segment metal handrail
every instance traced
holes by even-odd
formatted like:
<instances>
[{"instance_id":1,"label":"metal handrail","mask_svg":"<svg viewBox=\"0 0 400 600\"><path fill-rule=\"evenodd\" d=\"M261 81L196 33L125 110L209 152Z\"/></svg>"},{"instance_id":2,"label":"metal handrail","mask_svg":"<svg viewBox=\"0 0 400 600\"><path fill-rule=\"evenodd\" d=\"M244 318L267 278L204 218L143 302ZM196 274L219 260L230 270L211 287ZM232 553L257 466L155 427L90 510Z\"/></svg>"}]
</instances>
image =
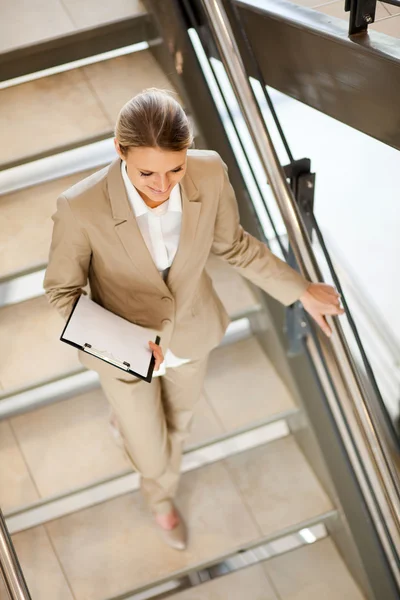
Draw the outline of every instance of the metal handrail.
<instances>
[{"instance_id":1,"label":"metal handrail","mask_svg":"<svg viewBox=\"0 0 400 600\"><path fill-rule=\"evenodd\" d=\"M31 600L31 596L24 578L22 570L9 533L2 512L0 508L0 569L8 593L11 600Z\"/></svg>"},{"instance_id":2,"label":"metal handrail","mask_svg":"<svg viewBox=\"0 0 400 600\"><path fill-rule=\"evenodd\" d=\"M385 431L364 389L341 326L337 318L328 317L333 333L329 341L321 332L307 337L306 344L318 372L332 412L368 508L394 576L400 588L400 571L398 567L400 552L400 484L395 467L394 449L389 446ZM253 92L222 1L218 0L201 0L227 73L286 227L291 245L300 270L307 279L314 282L323 281L320 269L304 224L280 163Z\"/></svg>"}]
</instances>

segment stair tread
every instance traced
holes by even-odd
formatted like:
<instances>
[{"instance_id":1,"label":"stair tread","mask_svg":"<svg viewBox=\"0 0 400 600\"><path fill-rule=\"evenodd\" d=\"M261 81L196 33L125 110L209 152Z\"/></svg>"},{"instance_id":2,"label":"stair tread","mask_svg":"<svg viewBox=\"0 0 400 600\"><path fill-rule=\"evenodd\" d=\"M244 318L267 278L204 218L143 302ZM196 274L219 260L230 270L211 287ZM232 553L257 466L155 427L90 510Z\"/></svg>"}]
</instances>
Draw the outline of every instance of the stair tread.
<instances>
[{"instance_id":1,"label":"stair tread","mask_svg":"<svg viewBox=\"0 0 400 600\"><path fill-rule=\"evenodd\" d=\"M135 0L115 0L111 3L99 2L95 0L86 0L82 3L78 0L36 0L29 2L25 0L13 0L15 1L1 3L0 10L0 53L14 50L18 48L41 43L53 38L73 33L83 29L95 27L109 22L131 17L141 14L145 11L142 2Z\"/></svg>"},{"instance_id":2,"label":"stair tread","mask_svg":"<svg viewBox=\"0 0 400 600\"><path fill-rule=\"evenodd\" d=\"M59 341L65 322L49 304L45 295L20 303L3 307L0 311L0 390L4 393L38 383L42 380L53 378L65 373L72 372L82 368L75 348Z\"/></svg>"},{"instance_id":3,"label":"stair tread","mask_svg":"<svg viewBox=\"0 0 400 600\"><path fill-rule=\"evenodd\" d=\"M56 200L61 193L79 181L92 174L95 170L78 173L13 193L3 195L0 199L0 278L12 275L13 273L47 263L51 239L53 223L51 217L56 209Z\"/></svg>"},{"instance_id":4,"label":"stair tread","mask_svg":"<svg viewBox=\"0 0 400 600\"><path fill-rule=\"evenodd\" d=\"M258 540L266 530L254 509L250 509L238 482L245 476L238 473L239 465L234 472L226 460L183 474L178 504L188 524L190 535L188 550L180 554L165 546L151 522L139 492L131 493L47 523L46 528L76 600L96 600L100 597L111 597L124 593L205 561L212 560ZM287 514L282 521L275 519L268 531L272 534L278 533L284 527L297 524L298 511L294 510L297 504L303 505L302 514L307 517L315 516L324 512L331 504L320 500L322 492L316 479L309 489L297 485L300 480L310 481L310 468L292 438L288 437L264 445L261 450L265 460L258 459L255 463L260 480L272 479L278 487L273 491L257 486L257 493L261 495L258 504L268 504L270 511L277 515L283 514L278 505L287 504ZM282 476L278 473L287 468L287 481L282 486ZM28 558L24 556L21 562L23 569ZM30 532L16 534L22 538ZM33 548L30 561L35 560ZM264 473L267 466L270 473Z\"/></svg>"},{"instance_id":5,"label":"stair tread","mask_svg":"<svg viewBox=\"0 0 400 600\"><path fill-rule=\"evenodd\" d=\"M0 152L0 163L5 164L42 153L50 153L59 147L79 145L90 139L112 133L117 115L123 104L142 89L152 86L174 89L168 78L163 72L149 50L144 50L130 54L43 78L1 90L0 99L0 124L3 142ZM26 120L26 113L30 118Z\"/></svg>"},{"instance_id":6,"label":"stair tread","mask_svg":"<svg viewBox=\"0 0 400 600\"><path fill-rule=\"evenodd\" d=\"M9 419L3 426L11 428L13 437L0 452L0 464L7 463L12 455L19 471L6 469L0 472L0 506L7 511L32 502L40 498L59 495L131 469L123 449L116 444L109 427L109 405L100 387L96 389ZM230 368L221 369L219 386L208 386L208 382L213 380L213 369L220 359L218 355L230 354L231 346L225 346L213 352L206 380L206 390L196 408L192 432L185 447L203 444L220 436L252 426L256 422L267 421L295 407L273 367L254 338L231 344L237 347L236 358L232 360ZM245 405L240 396L230 392L240 380L247 375L244 357L251 361L254 369L253 388L247 393ZM230 411L237 415L234 421L224 417L227 396L230 396ZM265 401L261 395L266 384L270 387L270 396ZM32 490L37 490L36 495L32 495Z\"/></svg>"},{"instance_id":7,"label":"stair tread","mask_svg":"<svg viewBox=\"0 0 400 600\"><path fill-rule=\"evenodd\" d=\"M363 600L363 596L347 569L344 562L331 539L326 538L309 545L305 546L250 567L231 573L180 593L168 596L169 600L220 600L225 597L231 600L296 600L335 600L339 598L349 600Z\"/></svg>"}]
</instances>

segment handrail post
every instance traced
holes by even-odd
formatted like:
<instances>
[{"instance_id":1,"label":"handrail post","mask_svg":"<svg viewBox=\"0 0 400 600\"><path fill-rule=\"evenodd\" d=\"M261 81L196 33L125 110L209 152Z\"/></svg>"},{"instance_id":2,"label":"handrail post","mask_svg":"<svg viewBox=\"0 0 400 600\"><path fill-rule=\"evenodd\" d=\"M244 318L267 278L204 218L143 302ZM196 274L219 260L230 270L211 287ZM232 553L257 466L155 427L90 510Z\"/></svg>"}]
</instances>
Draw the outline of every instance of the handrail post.
<instances>
[{"instance_id":1,"label":"handrail post","mask_svg":"<svg viewBox=\"0 0 400 600\"><path fill-rule=\"evenodd\" d=\"M0 508L0 568L10 600L31 600L30 594L10 536L5 521L3 513Z\"/></svg>"}]
</instances>

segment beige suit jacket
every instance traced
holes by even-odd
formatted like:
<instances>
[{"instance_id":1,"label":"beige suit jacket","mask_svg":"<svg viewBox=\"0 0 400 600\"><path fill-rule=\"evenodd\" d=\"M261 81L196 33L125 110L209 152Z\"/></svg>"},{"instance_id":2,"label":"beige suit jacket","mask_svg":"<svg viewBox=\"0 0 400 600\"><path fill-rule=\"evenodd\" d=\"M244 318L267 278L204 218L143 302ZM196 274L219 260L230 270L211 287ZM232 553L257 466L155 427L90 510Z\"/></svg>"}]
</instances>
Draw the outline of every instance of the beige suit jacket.
<instances>
[{"instance_id":1,"label":"beige suit jacket","mask_svg":"<svg viewBox=\"0 0 400 600\"><path fill-rule=\"evenodd\" d=\"M181 181L182 209L182 223L180 243L166 282L162 279L143 240L127 196L121 174L119 158L106 167L74 185L58 198L48 265L44 281L44 289L51 304L67 319L75 301L89 281L92 299L107 309L136 324L158 330L164 352L170 348L175 355L194 359L202 357L219 344L229 323L229 318L204 268L210 252L225 260L248 279L285 305L289 305L298 299L307 287L308 281L269 251L268 247L243 230L240 224L237 204L234 191L229 181L226 165L215 151L190 149L187 158L187 170ZM123 372L79 350L80 361L88 367L115 377L124 377Z\"/></svg>"}]
</instances>

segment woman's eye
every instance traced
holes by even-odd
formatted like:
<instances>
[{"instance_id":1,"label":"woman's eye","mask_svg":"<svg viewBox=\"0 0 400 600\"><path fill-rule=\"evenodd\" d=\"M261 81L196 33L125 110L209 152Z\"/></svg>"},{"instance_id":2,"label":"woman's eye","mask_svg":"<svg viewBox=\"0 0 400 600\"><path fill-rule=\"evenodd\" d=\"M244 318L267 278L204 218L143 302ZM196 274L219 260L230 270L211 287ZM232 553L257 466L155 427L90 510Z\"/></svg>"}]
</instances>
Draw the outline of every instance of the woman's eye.
<instances>
[{"instance_id":1,"label":"woman's eye","mask_svg":"<svg viewBox=\"0 0 400 600\"><path fill-rule=\"evenodd\" d=\"M149 176L153 174L151 173L146 173L140 172L140 175L144 177L148 177ZM172 171L172 172L176 173L182 170L182 167L181 167L177 169Z\"/></svg>"}]
</instances>

